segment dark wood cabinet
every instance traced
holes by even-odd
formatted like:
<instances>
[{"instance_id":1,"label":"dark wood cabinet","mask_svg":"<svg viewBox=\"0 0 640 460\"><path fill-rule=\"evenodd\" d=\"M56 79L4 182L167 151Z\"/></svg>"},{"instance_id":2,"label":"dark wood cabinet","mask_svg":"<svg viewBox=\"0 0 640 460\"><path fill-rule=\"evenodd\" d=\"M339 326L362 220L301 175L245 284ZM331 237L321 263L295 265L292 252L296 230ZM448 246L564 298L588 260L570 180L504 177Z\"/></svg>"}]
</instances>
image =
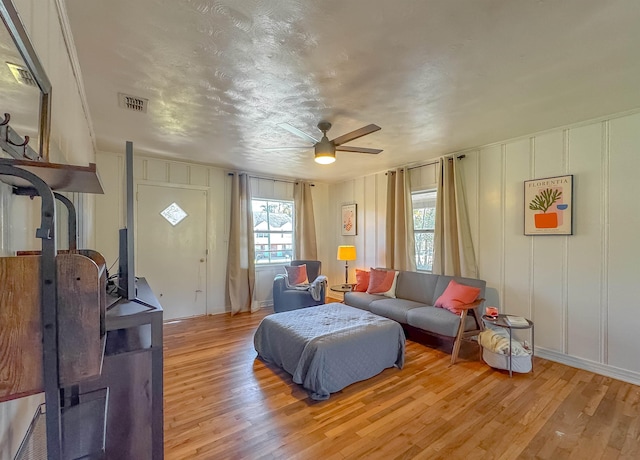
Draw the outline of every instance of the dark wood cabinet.
<instances>
[{"instance_id":1,"label":"dark wood cabinet","mask_svg":"<svg viewBox=\"0 0 640 460\"><path fill-rule=\"evenodd\" d=\"M120 299L107 311L106 318L107 339L103 366L100 378L82 385L82 392L105 387L109 388L106 431L105 450L107 459L128 460L163 459L163 389L162 308L143 277L137 280L137 296L142 302Z\"/></svg>"}]
</instances>

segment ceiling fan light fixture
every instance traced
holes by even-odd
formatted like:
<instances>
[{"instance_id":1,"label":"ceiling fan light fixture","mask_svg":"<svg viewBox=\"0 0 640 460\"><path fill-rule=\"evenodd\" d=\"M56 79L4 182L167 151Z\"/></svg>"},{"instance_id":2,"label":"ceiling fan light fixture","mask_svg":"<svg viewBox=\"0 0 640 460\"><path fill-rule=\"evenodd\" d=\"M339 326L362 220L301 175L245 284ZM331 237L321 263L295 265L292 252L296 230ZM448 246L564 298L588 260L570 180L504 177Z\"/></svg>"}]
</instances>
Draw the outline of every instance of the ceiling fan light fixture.
<instances>
[{"instance_id":1,"label":"ceiling fan light fixture","mask_svg":"<svg viewBox=\"0 0 640 460\"><path fill-rule=\"evenodd\" d=\"M325 134L320 141L315 145L315 162L322 164L330 164L336 161L335 154L335 146L328 139Z\"/></svg>"},{"instance_id":2,"label":"ceiling fan light fixture","mask_svg":"<svg viewBox=\"0 0 640 460\"><path fill-rule=\"evenodd\" d=\"M321 164L325 165L333 163L336 159L335 157L335 153L329 152L325 152L323 153L316 153L315 156L315 162Z\"/></svg>"},{"instance_id":3,"label":"ceiling fan light fixture","mask_svg":"<svg viewBox=\"0 0 640 460\"><path fill-rule=\"evenodd\" d=\"M316 163L325 165L330 164L336 161L336 150L348 152L354 152L370 154L378 154L383 150L349 146L342 146L351 141L380 130L381 128L374 124L370 124L359 129L355 130L331 140L328 139L326 133L331 127L331 123L324 121L320 121L317 126L323 134L322 138L318 140L295 127L287 123L281 123L279 126L302 138L313 142ZM304 149L304 147L283 147L267 149L265 150L293 150Z\"/></svg>"}]
</instances>

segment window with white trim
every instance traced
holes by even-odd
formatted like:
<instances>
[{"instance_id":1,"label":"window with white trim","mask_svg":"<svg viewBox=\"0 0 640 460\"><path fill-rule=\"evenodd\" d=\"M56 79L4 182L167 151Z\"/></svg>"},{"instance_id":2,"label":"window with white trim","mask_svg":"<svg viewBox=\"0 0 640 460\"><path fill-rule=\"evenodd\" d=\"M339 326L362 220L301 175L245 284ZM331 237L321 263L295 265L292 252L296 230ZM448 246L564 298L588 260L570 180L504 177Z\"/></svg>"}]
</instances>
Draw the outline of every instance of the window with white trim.
<instances>
[{"instance_id":1,"label":"window with white trim","mask_svg":"<svg viewBox=\"0 0 640 460\"><path fill-rule=\"evenodd\" d=\"M412 193L413 220L415 245L416 266L417 270L424 271L432 271L433 265L434 243L434 235L436 211L436 199L437 193L434 189L429 191L420 191Z\"/></svg>"},{"instance_id":2,"label":"window with white trim","mask_svg":"<svg viewBox=\"0 0 640 460\"><path fill-rule=\"evenodd\" d=\"M293 201L262 199L252 199L252 206L254 225L255 264L286 264L292 259L293 253L294 229L294 205Z\"/></svg>"}]
</instances>

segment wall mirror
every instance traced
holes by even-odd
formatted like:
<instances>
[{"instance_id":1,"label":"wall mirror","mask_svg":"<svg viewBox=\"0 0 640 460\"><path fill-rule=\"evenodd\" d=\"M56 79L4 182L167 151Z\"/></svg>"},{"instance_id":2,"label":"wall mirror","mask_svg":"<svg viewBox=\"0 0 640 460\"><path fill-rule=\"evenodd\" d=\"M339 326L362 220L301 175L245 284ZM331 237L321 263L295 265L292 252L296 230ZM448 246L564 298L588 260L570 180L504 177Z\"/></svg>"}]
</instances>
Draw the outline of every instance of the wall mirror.
<instances>
[{"instance_id":1,"label":"wall mirror","mask_svg":"<svg viewBox=\"0 0 640 460\"><path fill-rule=\"evenodd\" d=\"M6 124L0 126L0 147L13 158L49 161L51 90L51 84L38 58L12 0L0 0L0 16L5 26L0 28L0 91L2 95L0 99L0 123L7 121L3 114L9 113L8 130ZM19 145L26 135L30 138L27 149Z\"/></svg>"}]
</instances>

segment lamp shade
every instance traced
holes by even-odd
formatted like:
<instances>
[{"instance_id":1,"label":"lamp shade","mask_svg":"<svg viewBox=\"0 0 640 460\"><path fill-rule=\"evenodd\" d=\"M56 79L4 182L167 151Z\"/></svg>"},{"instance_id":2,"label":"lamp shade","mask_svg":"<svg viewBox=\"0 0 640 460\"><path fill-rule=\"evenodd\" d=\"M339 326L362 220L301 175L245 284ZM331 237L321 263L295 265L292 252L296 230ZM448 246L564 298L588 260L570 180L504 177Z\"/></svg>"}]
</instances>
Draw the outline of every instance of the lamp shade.
<instances>
[{"instance_id":1,"label":"lamp shade","mask_svg":"<svg viewBox=\"0 0 640 460\"><path fill-rule=\"evenodd\" d=\"M356 260L356 250L355 246L351 245L339 245L337 252L337 260L349 261L350 260Z\"/></svg>"}]
</instances>

